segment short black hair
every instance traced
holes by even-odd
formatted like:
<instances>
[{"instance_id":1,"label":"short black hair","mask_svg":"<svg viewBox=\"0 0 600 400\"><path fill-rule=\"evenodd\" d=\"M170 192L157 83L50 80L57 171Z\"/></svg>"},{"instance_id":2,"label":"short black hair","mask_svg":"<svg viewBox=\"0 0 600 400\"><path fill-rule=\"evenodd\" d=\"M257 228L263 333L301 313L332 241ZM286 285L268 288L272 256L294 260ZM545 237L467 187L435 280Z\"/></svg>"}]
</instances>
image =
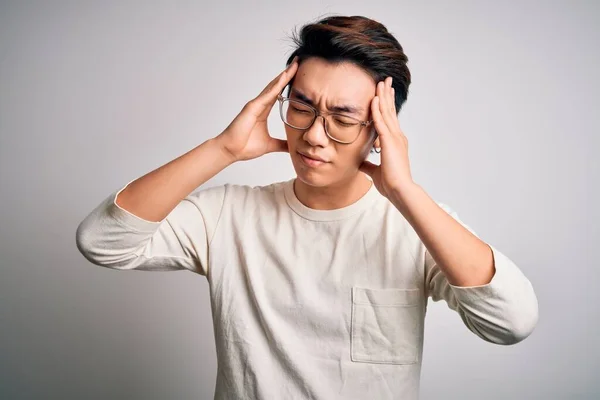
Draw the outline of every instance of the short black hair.
<instances>
[{"instance_id":1,"label":"short black hair","mask_svg":"<svg viewBox=\"0 0 600 400\"><path fill-rule=\"evenodd\" d=\"M290 64L297 55L299 63L310 57L319 57L330 62L351 62L364 70L377 82L391 76L393 80L392 85L395 91L395 105L398 114L407 98L411 77L407 64L408 60L400 43L381 23L363 16L330 16L321 19L316 22L303 25L299 31L295 30L292 34L295 49L288 59L286 65Z\"/></svg>"}]
</instances>

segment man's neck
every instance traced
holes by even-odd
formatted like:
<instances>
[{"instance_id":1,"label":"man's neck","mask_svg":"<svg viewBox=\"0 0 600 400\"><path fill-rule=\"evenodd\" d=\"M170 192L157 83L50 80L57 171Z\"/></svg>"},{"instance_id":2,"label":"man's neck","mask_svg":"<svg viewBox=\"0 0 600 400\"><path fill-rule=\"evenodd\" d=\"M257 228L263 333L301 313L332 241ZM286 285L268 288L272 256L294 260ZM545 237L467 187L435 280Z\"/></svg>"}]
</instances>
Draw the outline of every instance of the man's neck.
<instances>
[{"instance_id":1,"label":"man's neck","mask_svg":"<svg viewBox=\"0 0 600 400\"><path fill-rule=\"evenodd\" d=\"M365 195L371 187L372 183L365 174L359 173L356 177L349 181L340 182L333 185L322 187L309 186L297 178L294 182L294 192L299 201L307 207L318 210L330 210L342 208L353 204Z\"/></svg>"}]
</instances>

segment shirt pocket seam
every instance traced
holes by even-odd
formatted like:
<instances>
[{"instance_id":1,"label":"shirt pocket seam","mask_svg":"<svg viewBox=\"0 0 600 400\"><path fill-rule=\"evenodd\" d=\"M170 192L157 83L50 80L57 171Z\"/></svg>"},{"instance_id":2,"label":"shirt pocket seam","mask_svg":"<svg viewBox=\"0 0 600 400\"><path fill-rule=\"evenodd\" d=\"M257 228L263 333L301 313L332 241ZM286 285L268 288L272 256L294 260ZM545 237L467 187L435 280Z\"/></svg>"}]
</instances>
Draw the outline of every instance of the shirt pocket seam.
<instances>
[{"instance_id":1,"label":"shirt pocket seam","mask_svg":"<svg viewBox=\"0 0 600 400\"><path fill-rule=\"evenodd\" d=\"M376 288L378 289L354 286L352 290L351 331L351 361L358 362L385 364L392 364L411 365L419 362L419 346L422 328L422 317L420 313L422 300L420 288ZM396 340L398 347L393 347ZM385 326L380 325L383 321Z\"/></svg>"}]
</instances>

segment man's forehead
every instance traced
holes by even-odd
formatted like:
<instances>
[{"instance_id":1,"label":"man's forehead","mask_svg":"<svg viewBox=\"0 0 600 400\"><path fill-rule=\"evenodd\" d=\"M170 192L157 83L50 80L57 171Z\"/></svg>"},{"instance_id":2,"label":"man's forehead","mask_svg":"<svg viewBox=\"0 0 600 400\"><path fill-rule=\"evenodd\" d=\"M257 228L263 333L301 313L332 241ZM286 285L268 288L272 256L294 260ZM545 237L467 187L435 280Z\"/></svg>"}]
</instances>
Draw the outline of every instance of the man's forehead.
<instances>
[{"instance_id":1,"label":"man's forehead","mask_svg":"<svg viewBox=\"0 0 600 400\"><path fill-rule=\"evenodd\" d=\"M363 70L350 62L341 62L335 63L322 60L318 58L310 58L301 64L293 80L293 88L295 88L304 95L311 98L319 97L324 94L333 101L340 102L355 102L364 100L368 100L375 95L376 84L370 76Z\"/></svg>"},{"instance_id":2,"label":"man's forehead","mask_svg":"<svg viewBox=\"0 0 600 400\"><path fill-rule=\"evenodd\" d=\"M347 94L343 91L335 91L335 93L328 93L328 102L331 106L329 108L333 111L359 114L365 111L365 109L362 105L364 99ZM317 96L313 93L317 92L315 91L305 89L301 85L297 86L295 84L290 87L290 97L296 98L314 106L315 106Z\"/></svg>"}]
</instances>

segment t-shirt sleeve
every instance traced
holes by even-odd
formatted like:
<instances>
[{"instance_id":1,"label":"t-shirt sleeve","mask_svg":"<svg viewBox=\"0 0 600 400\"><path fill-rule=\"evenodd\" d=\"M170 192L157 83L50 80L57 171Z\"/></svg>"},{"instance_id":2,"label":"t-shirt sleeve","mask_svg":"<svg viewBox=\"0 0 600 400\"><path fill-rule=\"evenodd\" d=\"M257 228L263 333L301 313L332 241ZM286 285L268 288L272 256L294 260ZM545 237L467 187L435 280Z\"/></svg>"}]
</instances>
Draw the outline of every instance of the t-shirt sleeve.
<instances>
[{"instance_id":1,"label":"t-shirt sleeve","mask_svg":"<svg viewBox=\"0 0 600 400\"><path fill-rule=\"evenodd\" d=\"M492 245L488 244L492 251L494 260L495 272L490 282L483 285L467 287L451 285L427 249L423 246L425 265L425 285L429 295L433 301L444 300L451 309L457 312L468 329L484 340L498 344L514 344L526 338L533 331L538 319L538 302L531 283L514 262ZM477 237L475 231L458 218L458 214L448 206L442 203L437 204Z\"/></svg>"},{"instance_id":2,"label":"t-shirt sleeve","mask_svg":"<svg viewBox=\"0 0 600 400\"><path fill-rule=\"evenodd\" d=\"M120 207L116 202L117 197L133 180L118 190L112 193L99 204L79 225L76 232L77 247L84 257L94 264L113 269L126 270L164 271L188 270L207 277L210 255L210 243L216 230L225 199L227 185L213 187L200 190L187 196L161 221L157 222L143 219Z\"/></svg>"}]
</instances>

